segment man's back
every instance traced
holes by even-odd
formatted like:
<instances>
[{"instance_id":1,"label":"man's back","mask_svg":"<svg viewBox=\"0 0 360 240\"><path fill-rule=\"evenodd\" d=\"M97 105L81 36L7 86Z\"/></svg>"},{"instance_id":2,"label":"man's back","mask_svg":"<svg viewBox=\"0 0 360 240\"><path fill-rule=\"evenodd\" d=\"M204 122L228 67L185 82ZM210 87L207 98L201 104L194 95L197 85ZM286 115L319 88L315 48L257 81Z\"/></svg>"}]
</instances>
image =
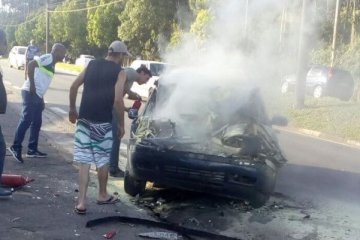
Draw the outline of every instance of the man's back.
<instances>
[{"instance_id":1,"label":"man's back","mask_svg":"<svg viewBox=\"0 0 360 240\"><path fill-rule=\"evenodd\" d=\"M114 99L115 86L121 67L114 62L102 59L91 61L87 67L85 74L84 83L84 88L80 107L79 118L87 119L87 120L100 123L105 122L112 122L112 110Z\"/></svg>"}]
</instances>

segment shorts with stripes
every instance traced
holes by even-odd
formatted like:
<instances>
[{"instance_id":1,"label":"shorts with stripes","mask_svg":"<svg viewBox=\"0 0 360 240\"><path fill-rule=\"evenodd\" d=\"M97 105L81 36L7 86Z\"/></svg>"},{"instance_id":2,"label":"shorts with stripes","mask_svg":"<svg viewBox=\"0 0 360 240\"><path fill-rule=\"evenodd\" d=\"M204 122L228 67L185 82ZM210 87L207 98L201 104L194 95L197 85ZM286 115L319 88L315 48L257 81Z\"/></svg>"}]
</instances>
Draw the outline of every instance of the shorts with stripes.
<instances>
[{"instance_id":1,"label":"shorts with stripes","mask_svg":"<svg viewBox=\"0 0 360 240\"><path fill-rule=\"evenodd\" d=\"M112 127L111 123L94 123L84 119L79 119L76 126L74 150L74 161L79 163L90 164L95 164L98 169L109 163L112 146L113 139L112 138Z\"/></svg>"}]
</instances>

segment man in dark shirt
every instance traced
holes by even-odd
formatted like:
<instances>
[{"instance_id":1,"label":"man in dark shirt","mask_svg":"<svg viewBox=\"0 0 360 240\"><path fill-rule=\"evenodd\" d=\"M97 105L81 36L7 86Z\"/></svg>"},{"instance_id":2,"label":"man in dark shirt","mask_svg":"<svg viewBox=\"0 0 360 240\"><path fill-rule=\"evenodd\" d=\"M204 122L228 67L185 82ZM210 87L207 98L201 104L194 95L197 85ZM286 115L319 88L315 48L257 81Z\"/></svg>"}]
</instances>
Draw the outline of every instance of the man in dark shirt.
<instances>
[{"instance_id":1,"label":"man in dark shirt","mask_svg":"<svg viewBox=\"0 0 360 240\"><path fill-rule=\"evenodd\" d=\"M75 136L74 157L74 161L79 164L79 195L78 202L74 210L78 214L86 214L86 195L89 178L89 172L91 164L95 164L97 169L99 185L99 191L97 199L97 204L112 204L118 202L118 198L107 193L108 167L112 144L112 109L115 108L118 115L118 137L121 138L124 134L124 105L123 98L124 86L126 78L125 74L120 67L125 56L130 55L125 44L119 41L114 41L110 46L108 50L108 56L104 59L94 60L90 62L86 68L75 80L70 89L70 103L69 120L73 123L77 122ZM75 106L78 89L83 83L84 85L79 115Z\"/></svg>"}]
</instances>

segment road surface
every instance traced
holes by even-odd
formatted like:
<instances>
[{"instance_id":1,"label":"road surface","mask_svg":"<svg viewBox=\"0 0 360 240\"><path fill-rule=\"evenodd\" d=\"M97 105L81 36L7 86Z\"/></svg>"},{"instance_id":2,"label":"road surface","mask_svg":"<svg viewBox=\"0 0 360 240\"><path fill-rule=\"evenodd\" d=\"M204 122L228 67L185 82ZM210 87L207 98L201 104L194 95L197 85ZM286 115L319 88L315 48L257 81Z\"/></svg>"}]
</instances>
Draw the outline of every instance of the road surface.
<instances>
[{"instance_id":1,"label":"road surface","mask_svg":"<svg viewBox=\"0 0 360 240\"><path fill-rule=\"evenodd\" d=\"M185 225L213 230L231 236L235 236L244 239L360 239L360 149L287 131L282 129L278 134L281 146L289 161L287 165L280 170L275 193L266 206L255 210L248 208L246 204L207 196L178 192L169 198L166 192L161 193L151 200L150 213L155 213L156 216ZM75 76L64 74L57 74L45 98L48 114L53 113L52 117L64 126L70 124L66 121L68 108L68 94L69 88ZM14 95L19 94L19 90L24 80L24 71L11 69L2 63L6 87L14 90ZM61 146L71 151L72 147L71 128L62 128L60 131L70 131L65 135L61 135ZM121 192L122 180L110 180ZM146 201L138 203L139 207L149 206ZM44 122L44 130L51 128L51 124ZM126 146L122 144L122 157ZM130 106L132 102L127 100L125 104ZM52 139L55 143L60 140L55 137ZM78 104L81 99L78 95ZM54 128L50 131L59 131ZM129 121L125 124L129 127Z\"/></svg>"}]
</instances>

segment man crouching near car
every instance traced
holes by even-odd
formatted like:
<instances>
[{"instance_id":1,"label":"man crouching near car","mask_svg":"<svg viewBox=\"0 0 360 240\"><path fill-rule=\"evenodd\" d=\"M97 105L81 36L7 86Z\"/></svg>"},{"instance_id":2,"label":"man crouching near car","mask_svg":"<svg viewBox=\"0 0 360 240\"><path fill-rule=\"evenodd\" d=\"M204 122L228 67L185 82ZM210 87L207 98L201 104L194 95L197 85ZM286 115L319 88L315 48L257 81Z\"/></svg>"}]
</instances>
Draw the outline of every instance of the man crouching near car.
<instances>
[{"instance_id":1,"label":"man crouching near car","mask_svg":"<svg viewBox=\"0 0 360 240\"><path fill-rule=\"evenodd\" d=\"M108 168L112 144L113 140L112 135L112 111L113 107L116 109L118 122L118 137L121 138L124 134L124 108L123 95L126 76L121 67L124 57L130 55L125 44L120 41L114 41L109 47L107 57L103 59L92 60L84 71L75 80L70 89L70 104L69 121L76 124L74 155L74 161L79 163L79 195L78 202L74 209L76 214L86 214L86 194L88 186L89 176L89 172L91 164L96 164L99 186L99 191L97 199L97 204L114 204L120 200L116 197L108 194L107 190L108 172ZM78 89L83 83L84 85L79 114L76 109L76 98Z\"/></svg>"}]
</instances>

